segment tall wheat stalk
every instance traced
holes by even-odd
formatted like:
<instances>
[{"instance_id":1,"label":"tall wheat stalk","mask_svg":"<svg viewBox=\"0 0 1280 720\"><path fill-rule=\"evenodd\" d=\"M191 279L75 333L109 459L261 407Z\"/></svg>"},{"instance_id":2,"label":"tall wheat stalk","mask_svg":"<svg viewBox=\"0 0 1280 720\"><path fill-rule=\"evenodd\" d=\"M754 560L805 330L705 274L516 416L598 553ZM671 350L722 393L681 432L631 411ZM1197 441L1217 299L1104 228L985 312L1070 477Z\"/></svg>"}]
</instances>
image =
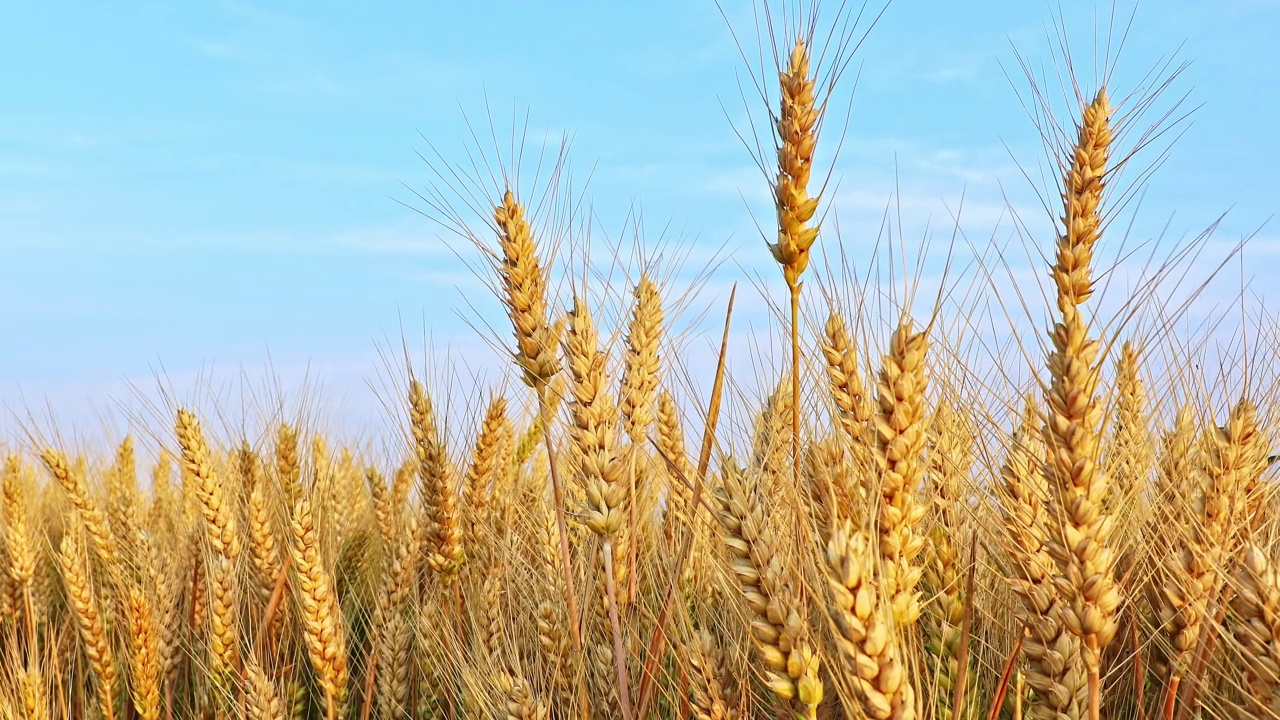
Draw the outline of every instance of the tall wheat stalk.
<instances>
[{"instance_id":1,"label":"tall wheat stalk","mask_svg":"<svg viewBox=\"0 0 1280 720\"><path fill-rule=\"evenodd\" d=\"M780 110L776 119L778 174L773 188L778 227L777 242L768 245L773 257L782 267L790 298L791 379L793 415L791 431L792 437L793 485L799 487L801 464L800 416L801 356L799 337L801 278L808 266L810 250L818 235L819 227L809 225L816 212L819 199L808 194L820 112L815 100L815 81L810 75L810 56L803 39L797 38L784 71L778 73L781 89Z\"/></svg>"}]
</instances>

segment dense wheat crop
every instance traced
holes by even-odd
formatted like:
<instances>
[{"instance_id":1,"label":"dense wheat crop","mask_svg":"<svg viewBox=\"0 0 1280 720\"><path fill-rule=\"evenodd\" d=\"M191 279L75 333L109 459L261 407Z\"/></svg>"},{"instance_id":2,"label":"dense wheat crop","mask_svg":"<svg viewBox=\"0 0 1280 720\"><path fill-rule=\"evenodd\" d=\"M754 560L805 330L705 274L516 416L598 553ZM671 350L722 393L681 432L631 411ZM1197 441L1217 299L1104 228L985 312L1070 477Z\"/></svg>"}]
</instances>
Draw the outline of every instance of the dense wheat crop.
<instances>
[{"instance_id":1,"label":"dense wheat crop","mask_svg":"<svg viewBox=\"0 0 1280 720\"><path fill-rule=\"evenodd\" d=\"M466 389L467 408L445 401L410 359L397 370L395 414L402 432L377 442L347 440L308 425L304 409L238 425L174 402L103 456L89 455L39 423L22 426L0 456L0 720L59 718L698 718L1032 719L1280 717L1280 580L1272 378L1262 359L1279 347L1274 323L1250 323L1254 345L1214 358L1197 332L1182 333L1162 290L1188 253L1173 248L1133 301L1104 312L1099 254L1119 234L1111 220L1133 189L1117 180L1172 115L1139 126L1164 85L1131 91L1081 79L1067 87L1066 114L1054 119L1042 86L1027 94L1054 169L1043 232L1029 222L1020 236L1047 279L1039 307L1034 292L993 306L1025 307L1032 330L1010 325L1003 345L943 316L951 276L930 308L910 280L875 312L874 288L833 282L814 251L831 236L823 163L841 144L825 119L857 38L850 13L832 11L825 25L812 13L770 15L773 65L755 77L769 103L754 124L775 214L765 244L782 273L760 289L775 292L779 366L764 372L758 398L722 348L711 377L687 383L673 309L689 296L657 262L633 274L590 272L563 155L539 167L541 180L521 184L520 158L501 158L485 176L439 166L424 208L478 257L507 315L499 338L510 382ZM996 293L1001 265L989 255L978 263L977 293ZM734 320L732 298L720 311L726 339Z\"/></svg>"}]
</instances>

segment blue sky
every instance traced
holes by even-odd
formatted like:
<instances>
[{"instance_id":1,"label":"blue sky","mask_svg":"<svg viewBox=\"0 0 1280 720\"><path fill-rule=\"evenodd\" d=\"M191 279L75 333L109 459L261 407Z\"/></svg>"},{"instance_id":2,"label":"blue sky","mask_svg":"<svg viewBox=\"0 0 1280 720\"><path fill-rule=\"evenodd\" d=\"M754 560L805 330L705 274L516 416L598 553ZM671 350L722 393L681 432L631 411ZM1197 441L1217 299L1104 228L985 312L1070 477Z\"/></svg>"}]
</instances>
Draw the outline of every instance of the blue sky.
<instances>
[{"instance_id":1,"label":"blue sky","mask_svg":"<svg viewBox=\"0 0 1280 720\"><path fill-rule=\"evenodd\" d=\"M81 422L152 381L161 366L180 396L200 384L262 375L269 361L287 388L310 372L359 413L377 413L367 382L379 378L379 347L404 335L421 348L425 327L438 351L450 347L468 359L489 350L454 310L483 288L440 239L440 230L401 204L428 182L423 135L449 159L465 158L463 115L529 113L533 134L572 132L574 165L594 169L588 191L606 227L618 228L629 206L642 206L647 230L692 244L695 259L724 246L738 263L715 273L708 298L750 271L775 279L752 221L766 187L726 120L741 118L737 83L743 64L712 0L526 3L501 0L482 3L117 3L28 3L8 9L0 34L0 62L7 70L0 106L0 321L7 347L0 355L0 402L12 410L52 403L59 416ZM1026 208L1033 198L1010 155L1033 162L1040 157L1035 132L1005 74L1024 90L1010 43L1036 64L1048 62L1045 28L1056 11L1047 3L1001 0L978 3L895 0L859 54L858 85L838 175L846 252L870 249L884 205L897 188L906 239L951 223L948 213L966 195L962 227L979 241L993 232L1008 198ZM1276 119L1280 114L1280 2L1271 0L1148 0L1140 10L1115 82L1136 81L1160 56L1176 51L1192 64L1174 88L1201 108L1150 186L1137 228L1190 236L1230 209L1218 236L1228 245L1280 211ZM1255 285L1280 269L1280 226L1265 225L1247 256ZM1072 1L1065 13L1077 55L1088 57L1093 10ZM735 26L748 27L750 4L725 2Z\"/></svg>"}]
</instances>

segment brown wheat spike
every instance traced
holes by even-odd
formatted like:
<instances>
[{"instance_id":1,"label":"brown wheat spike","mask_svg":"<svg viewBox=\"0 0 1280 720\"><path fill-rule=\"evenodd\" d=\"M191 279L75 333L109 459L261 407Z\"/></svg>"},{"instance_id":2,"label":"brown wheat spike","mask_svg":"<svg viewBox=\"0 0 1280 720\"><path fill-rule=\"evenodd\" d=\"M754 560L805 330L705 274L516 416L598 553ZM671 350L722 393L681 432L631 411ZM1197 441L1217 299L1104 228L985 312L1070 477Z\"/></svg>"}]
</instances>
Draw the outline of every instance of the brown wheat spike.
<instances>
[{"instance_id":1,"label":"brown wheat spike","mask_svg":"<svg viewBox=\"0 0 1280 720\"><path fill-rule=\"evenodd\" d=\"M32 654L25 665L15 660L9 663L13 670L17 687L17 699L14 720L48 720L52 717L49 713L49 700L45 680L39 661Z\"/></svg>"},{"instance_id":2,"label":"brown wheat spike","mask_svg":"<svg viewBox=\"0 0 1280 720\"><path fill-rule=\"evenodd\" d=\"M854 449L855 460L861 458L860 467L869 465L869 459L861 456L867 455L866 439L873 408L865 389L854 346L842 316L833 310L825 322L822 350L825 361L829 387L835 407L836 417Z\"/></svg>"},{"instance_id":3,"label":"brown wheat spike","mask_svg":"<svg viewBox=\"0 0 1280 720\"><path fill-rule=\"evenodd\" d=\"M963 566L958 556L959 546L963 546L966 492L972 467L972 449L974 438L972 423L949 403L943 403L934 414L929 430L929 477L932 495L933 524L929 551L922 582L932 599L925 611L925 645L929 658L936 666L933 673L937 681L940 697L950 699L960 670L960 646L965 607ZM937 716L942 720L967 716L965 709L950 707L940 701Z\"/></svg>"},{"instance_id":4,"label":"brown wheat spike","mask_svg":"<svg viewBox=\"0 0 1280 720\"><path fill-rule=\"evenodd\" d=\"M1184 524L1167 529L1181 532L1173 545L1179 549L1171 556L1163 593L1159 597L1159 615L1162 627L1171 640L1170 679L1173 688L1188 670L1186 663L1193 648L1197 647L1206 614L1226 581L1227 568L1238 549L1242 531L1248 520L1249 493L1263 467L1266 452L1251 404L1242 399L1234 408L1226 425L1213 431L1203 469L1193 468L1202 482L1201 493L1189 500L1193 514ZM1186 456L1193 452L1188 419L1180 419L1185 426L1168 441L1171 452L1184 457L1170 457L1166 461L1173 468L1186 463Z\"/></svg>"},{"instance_id":5,"label":"brown wheat spike","mask_svg":"<svg viewBox=\"0 0 1280 720\"><path fill-rule=\"evenodd\" d=\"M720 518L726 532L724 540L729 552L730 569L736 577L751 613L750 633L763 666L766 685L778 698L813 717L823 697L823 685L818 673L818 659L805 636L807 629L797 590L786 568L779 539L769 529L766 522L768 512L767 493L760 485L759 472L746 473L728 458L723 467L722 484L716 494L721 506Z\"/></svg>"},{"instance_id":6,"label":"brown wheat spike","mask_svg":"<svg viewBox=\"0 0 1280 720\"><path fill-rule=\"evenodd\" d=\"M840 436L830 435L808 445L805 452L804 475L812 502L812 508L824 537L828 536L837 518L859 518L862 511L858 488L853 486L854 474L846 451L847 443Z\"/></svg>"},{"instance_id":7,"label":"brown wheat spike","mask_svg":"<svg viewBox=\"0 0 1280 720\"><path fill-rule=\"evenodd\" d=\"M412 629L407 612L408 601L414 588L414 580L425 537L415 513L409 513L401 534L402 541L391 547L384 575L385 580L375 617L378 638L379 658L376 679L377 704L383 718L396 717L408 703L409 689L409 675L412 665L410 650Z\"/></svg>"},{"instance_id":8,"label":"brown wheat spike","mask_svg":"<svg viewBox=\"0 0 1280 720\"><path fill-rule=\"evenodd\" d=\"M495 540L504 551L509 548L515 537L514 532L524 510L521 498L523 491L519 484L518 468L515 457L516 447L515 429L509 416L504 412L497 427L495 453L490 493L494 504L488 521L497 528L493 532Z\"/></svg>"},{"instance_id":9,"label":"brown wheat spike","mask_svg":"<svg viewBox=\"0 0 1280 720\"><path fill-rule=\"evenodd\" d=\"M240 552L240 541L231 497L225 492L221 477L215 470L212 457L199 423L193 414L183 408L177 414L176 431L185 467L194 481L194 489L204 521L206 543L212 555L209 572L212 631L210 635L211 671L217 683L227 683L238 668L239 652L237 634L237 563Z\"/></svg>"},{"instance_id":10,"label":"brown wheat spike","mask_svg":"<svg viewBox=\"0 0 1280 720\"><path fill-rule=\"evenodd\" d=\"M790 373L783 376L761 410L753 440L753 465L763 473L770 492L780 500L786 495L784 482L789 441L793 431L794 406L790 386Z\"/></svg>"},{"instance_id":11,"label":"brown wheat spike","mask_svg":"<svg viewBox=\"0 0 1280 720\"><path fill-rule=\"evenodd\" d=\"M151 595L138 586L130 587L127 611L130 648L131 652L129 662L131 675L129 683L135 709L140 720L158 720L161 715L161 673L159 653L159 640Z\"/></svg>"},{"instance_id":12,"label":"brown wheat spike","mask_svg":"<svg viewBox=\"0 0 1280 720\"><path fill-rule=\"evenodd\" d=\"M664 532L669 542L674 543L677 529L689 527L692 521L689 506L692 500L692 485L695 481L693 468L687 453L684 434L676 401L670 392L664 390L658 394L657 407L657 447L668 481L664 519Z\"/></svg>"},{"instance_id":13,"label":"brown wheat spike","mask_svg":"<svg viewBox=\"0 0 1280 720\"><path fill-rule=\"evenodd\" d=\"M878 591L880 585L873 576L876 555L870 549L872 541L867 533L855 530L850 521L840 523L827 544L825 556L830 596L829 614L838 632L836 638L840 656L845 662L845 677L851 684L866 716L875 720L913 720L917 717L916 690L910 679L890 606Z\"/></svg>"},{"instance_id":14,"label":"brown wheat spike","mask_svg":"<svg viewBox=\"0 0 1280 720\"><path fill-rule=\"evenodd\" d=\"M486 552L491 549L489 533L495 503L497 499L496 477L499 471L499 464L504 461L501 456L504 426L508 424L506 400L496 395L490 402L478 433L467 470L464 485L465 510L467 526L467 536L473 548L473 555ZM477 562L485 562L484 558L476 557Z\"/></svg>"},{"instance_id":15,"label":"brown wheat spike","mask_svg":"<svg viewBox=\"0 0 1280 720\"><path fill-rule=\"evenodd\" d=\"M781 87L780 110L777 120L779 170L774 190L778 219L778 241L768 246L775 260L783 266L783 272L789 287L797 287L801 276L808 266L809 252L819 232L818 226L809 227L818 205L818 198L809 196L808 189L817 137L816 128L820 113L815 102L815 82L810 76L810 55L802 39L798 39L789 57L786 70L778 74Z\"/></svg>"},{"instance_id":16,"label":"brown wheat spike","mask_svg":"<svg viewBox=\"0 0 1280 720\"><path fill-rule=\"evenodd\" d=\"M109 720L114 718L114 702L119 680L117 668L108 632L93 589L88 559L81 544L79 527L73 527L64 533L61 543L60 562L67 593L67 599L77 626L97 687L100 712Z\"/></svg>"},{"instance_id":17,"label":"brown wheat spike","mask_svg":"<svg viewBox=\"0 0 1280 720\"><path fill-rule=\"evenodd\" d=\"M290 549L296 583L293 587L309 658L325 698L327 717L331 720L341 717L346 700L348 681L345 629L330 574L321 556L322 546L311 502L306 493L301 493L295 506L291 522L292 538Z\"/></svg>"},{"instance_id":18,"label":"brown wheat spike","mask_svg":"<svg viewBox=\"0 0 1280 720\"><path fill-rule=\"evenodd\" d=\"M538 257L536 244L522 205L517 202L512 192L508 189L494 212L502 255L500 270L508 313L514 328L516 347L514 358L521 369L526 383L535 388L544 387L560 371L556 350L558 336L555 326L548 322L547 288L548 282L547 274Z\"/></svg>"},{"instance_id":19,"label":"brown wheat spike","mask_svg":"<svg viewBox=\"0 0 1280 720\"><path fill-rule=\"evenodd\" d=\"M141 519L139 509L139 494L137 484L137 473L135 452L132 436L127 435L118 447L114 466L106 473L107 489L107 515L114 537L120 540L126 551L136 550L130 545L141 530Z\"/></svg>"},{"instance_id":20,"label":"brown wheat spike","mask_svg":"<svg viewBox=\"0 0 1280 720\"><path fill-rule=\"evenodd\" d=\"M246 710L245 715L248 720L285 720L286 716L283 704L274 684L256 659L250 656L245 665L247 685L245 696Z\"/></svg>"},{"instance_id":21,"label":"brown wheat spike","mask_svg":"<svg viewBox=\"0 0 1280 720\"><path fill-rule=\"evenodd\" d=\"M299 450L299 438L297 429L288 423L282 423L277 430L274 452L275 470L288 508L294 507L301 492L300 480L301 476L301 460Z\"/></svg>"},{"instance_id":22,"label":"brown wheat spike","mask_svg":"<svg viewBox=\"0 0 1280 720\"><path fill-rule=\"evenodd\" d=\"M1234 471L1237 496L1229 500L1224 510L1233 529L1230 539L1233 556L1247 539L1241 536L1256 531L1265 525L1271 514L1269 509L1275 491L1263 476L1268 466L1268 455L1271 450L1270 440L1260 423L1257 406L1250 399L1242 397L1233 407L1226 424L1214 431L1206 460L1210 483L1219 482L1218 478Z\"/></svg>"},{"instance_id":23,"label":"brown wheat spike","mask_svg":"<svg viewBox=\"0 0 1280 720\"><path fill-rule=\"evenodd\" d=\"M1146 408L1145 388L1140 375L1140 357L1130 341L1123 344L1120 357L1117 361L1116 382L1117 398L1105 466L1106 472L1115 485L1111 495L1116 514L1126 518L1139 509L1154 460Z\"/></svg>"},{"instance_id":24,"label":"brown wheat spike","mask_svg":"<svg viewBox=\"0 0 1280 720\"><path fill-rule=\"evenodd\" d=\"M616 453L617 409L606 391L606 355L600 351L598 335L589 310L580 298L575 297L564 342L565 360L572 376L571 393L571 437L577 471L586 495L587 504L582 514L582 522L593 532L603 537L616 535L624 523L628 488L623 481L624 469Z\"/></svg>"},{"instance_id":25,"label":"brown wheat spike","mask_svg":"<svg viewBox=\"0 0 1280 720\"><path fill-rule=\"evenodd\" d=\"M403 518L403 509L409 506L409 497L418 474L418 464L415 453L414 457L405 459L393 474L391 487L390 506L393 510L394 516L398 524Z\"/></svg>"},{"instance_id":26,"label":"brown wheat spike","mask_svg":"<svg viewBox=\"0 0 1280 720\"><path fill-rule=\"evenodd\" d=\"M90 539L98 559L109 567L113 567L117 557L116 544L107 521L90 496L83 468L69 464L65 455L50 448L45 448L41 454L41 459L54 478L63 489L74 508Z\"/></svg>"},{"instance_id":27,"label":"brown wheat spike","mask_svg":"<svg viewBox=\"0 0 1280 720\"><path fill-rule=\"evenodd\" d=\"M0 613L0 617L12 617L17 613L20 606L16 585L12 580L8 567L7 550L0 545Z\"/></svg>"},{"instance_id":28,"label":"brown wheat spike","mask_svg":"<svg viewBox=\"0 0 1280 720\"><path fill-rule=\"evenodd\" d=\"M162 449L151 471L151 502L147 512L147 522L153 536L169 539L174 535L176 518L174 511L176 504L175 494L172 484L172 454L166 449Z\"/></svg>"},{"instance_id":29,"label":"brown wheat spike","mask_svg":"<svg viewBox=\"0 0 1280 720\"><path fill-rule=\"evenodd\" d=\"M1266 466L1267 445L1258 423L1255 406L1242 397L1233 408L1226 423L1205 436L1203 482L1202 493L1193 506L1196 516L1187 535L1165 598L1180 613L1172 620L1171 629L1180 630L1187 636L1174 642L1184 644L1202 636L1209 609L1218 606L1224 580L1242 551L1252 539L1250 532L1260 526L1267 513L1265 506L1267 489L1260 479ZM1181 652L1172 666L1171 684L1174 688L1187 670L1186 653ZM1199 654L1190 671L1202 672L1207 655ZM1197 640L1191 647L1201 647L1205 641Z\"/></svg>"},{"instance_id":30,"label":"brown wheat spike","mask_svg":"<svg viewBox=\"0 0 1280 720\"><path fill-rule=\"evenodd\" d=\"M1204 459L1197 441L1197 433L1191 407L1184 404L1177 409L1173 425L1161 435L1155 465L1156 469L1151 502L1152 512L1145 522L1144 534L1149 537L1169 537L1172 542L1152 543L1145 559L1151 572L1143 585L1148 602L1148 610L1144 619L1153 638L1165 638L1168 643L1154 643L1150 658L1156 676L1167 677L1172 687L1165 690L1168 701L1176 699L1177 685L1182 681L1177 662L1197 643L1199 614L1182 612L1186 598L1176 588L1187 579L1179 577L1186 550L1185 540L1196 535L1195 527L1200 524L1195 507L1203 495Z\"/></svg>"},{"instance_id":31,"label":"brown wheat spike","mask_svg":"<svg viewBox=\"0 0 1280 720\"><path fill-rule=\"evenodd\" d=\"M501 658L503 654L504 626L503 607L503 588L504 580L502 566L494 562L489 568L484 580L482 591L483 607L483 615L480 619L483 627L481 635L486 650L492 658Z\"/></svg>"},{"instance_id":32,"label":"brown wheat spike","mask_svg":"<svg viewBox=\"0 0 1280 720\"><path fill-rule=\"evenodd\" d=\"M1246 549L1242 566L1236 577L1238 588L1232 603L1234 613L1234 635L1243 652L1244 666L1242 686L1245 703L1239 710L1241 720L1280 716L1280 639L1280 576L1275 561L1256 545Z\"/></svg>"},{"instance_id":33,"label":"brown wheat spike","mask_svg":"<svg viewBox=\"0 0 1280 720\"><path fill-rule=\"evenodd\" d=\"M543 702L534 697L528 685L519 677L506 672L498 672L497 677L497 683L499 690L505 694L505 719L510 720L546 720L549 716L549 711Z\"/></svg>"},{"instance_id":34,"label":"brown wheat spike","mask_svg":"<svg viewBox=\"0 0 1280 720\"><path fill-rule=\"evenodd\" d=\"M393 518L396 514L392 509L390 491L383 476L376 467L370 466L365 469L364 477L369 490L378 537L384 545L390 543L396 528Z\"/></svg>"},{"instance_id":35,"label":"brown wheat spike","mask_svg":"<svg viewBox=\"0 0 1280 720\"><path fill-rule=\"evenodd\" d=\"M1101 228L1101 205L1111 137L1110 106L1104 88L1085 109L1077 141L1069 156L1062 195L1065 207L1052 273L1056 286L1059 317L1050 333L1052 348L1048 361L1047 421L1043 432L1048 450L1044 473L1053 496L1054 531L1049 535L1048 550L1057 563L1063 625L1082 640L1089 679L1090 717L1096 720L1099 711L1101 651L1117 634L1116 612L1122 597L1114 581L1115 555L1110 543L1114 520L1104 512L1111 481L1098 465L1102 408L1098 400L1099 369L1098 365L1099 341L1089 338L1089 324L1080 309L1093 293L1092 256Z\"/></svg>"},{"instance_id":36,"label":"brown wheat spike","mask_svg":"<svg viewBox=\"0 0 1280 720\"><path fill-rule=\"evenodd\" d=\"M36 570L36 552L29 526L29 503L23 465L18 455L10 453L6 457L0 476L0 506L2 510L4 547L8 555L7 570L21 600L21 607L25 619L29 641L34 642L35 622L32 591Z\"/></svg>"},{"instance_id":37,"label":"brown wheat spike","mask_svg":"<svg viewBox=\"0 0 1280 720\"><path fill-rule=\"evenodd\" d=\"M550 678L554 694L567 708L573 703L569 691L570 664L576 658L571 653L564 605L545 598L558 596L559 591L557 570L559 565L558 532L554 515L544 502L535 502L531 519L526 528L531 534L527 541L535 557L535 575L546 589L540 596L535 613L539 658Z\"/></svg>"},{"instance_id":38,"label":"brown wheat spike","mask_svg":"<svg viewBox=\"0 0 1280 720\"><path fill-rule=\"evenodd\" d=\"M1160 440L1152 505L1161 527L1180 527L1191 520L1191 508L1200 490L1200 476L1203 472L1203 460L1198 446L1195 422L1190 405L1181 405L1176 412L1173 427L1162 435Z\"/></svg>"},{"instance_id":39,"label":"brown wheat spike","mask_svg":"<svg viewBox=\"0 0 1280 720\"><path fill-rule=\"evenodd\" d=\"M182 650L181 631L187 599L184 594L190 582L195 552L180 552L176 562L161 562L154 542L147 546L147 565L155 590L157 654L161 677L167 680L176 667Z\"/></svg>"},{"instance_id":40,"label":"brown wheat spike","mask_svg":"<svg viewBox=\"0 0 1280 720\"><path fill-rule=\"evenodd\" d=\"M1063 627L1058 609L1059 597L1054 581L1056 564L1047 549L1049 531L1049 490L1043 474L1043 460L1046 449L1039 429L1043 424L1032 398L1028 396L1020 425L1013 435L996 489L1005 545L1014 561L1009 585L1021 602L1014 610L1018 621L1027 630L1022 652L1027 662L1026 681L1036 692L1031 711L1038 720L1078 719L1083 717L1087 702L1087 679L1079 659L1080 641Z\"/></svg>"},{"instance_id":41,"label":"brown wheat spike","mask_svg":"<svg viewBox=\"0 0 1280 720\"><path fill-rule=\"evenodd\" d=\"M659 342L663 331L663 312L661 297L655 284L644 273L634 289L634 303L623 355L623 366L618 395L618 404L623 431L629 441L626 451L627 484L631 501L628 505L628 535L633 536L628 543L625 567L631 579L628 600L634 599L639 574L636 569L641 543L637 530L638 525L651 517L658 496L647 480L651 474L644 460L647 456L645 449L646 439L655 419L655 397L660 378Z\"/></svg>"},{"instance_id":42,"label":"brown wheat spike","mask_svg":"<svg viewBox=\"0 0 1280 720\"><path fill-rule=\"evenodd\" d=\"M730 678L726 669L724 656L711 633L704 629L696 631L679 656L687 666L687 673L690 678L689 697L696 720L728 720L735 717L725 684Z\"/></svg>"},{"instance_id":43,"label":"brown wheat spike","mask_svg":"<svg viewBox=\"0 0 1280 720\"><path fill-rule=\"evenodd\" d=\"M647 275L642 275L634 291L635 302L626 342L618 403L624 430L633 445L641 445L654 421L654 399L660 376L659 342L663 331L663 310L659 293L656 286Z\"/></svg>"},{"instance_id":44,"label":"brown wheat spike","mask_svg":"<svg viewBox=\"0 0 1280 720\"><path fill-rule=\"evenodd\" d=\"M772 256L782 267L790 298L791 379L791 406L793 410L791 430L792 483L800 484L802 456L799 413L801 404L800 312L801 278L808 265L810 250L818 235L818 225L809 226L817 209L819 197L809 197L808 189L821 112L815 101L815 80L810 77L810 55L802 38L797 38L785 70L779 72L780 108L776 117L778 173L773 187L778 229L777 242L768 244Z\"/></svg>"},{"instance_id":45,"label":"brown wheat spike","mask_svg":"<svg viewBox=\"0 0 1280 720\"><path fill-rule=\"evenodd\" d=\"M617 666L619 702L624 717L630 717L630 700L619 615L620 589L625 587L625 550L621 545L630 491L625 481L626 467L618 452L617 432L618 410L606 390L606 355L600 350L598 334L589 310L580 297L575 296L563 344L566 365L570 371L572 396L570 437L580 486L585 493L586 501L580 521L601 540L604 590L604 606L613 638L612 660Z\"/></svg>"},{"instance_id":46,"label":"brown wheat spike","mask_svg":"<svg viewBox=\"0 0 1280 720\"><path fill-rule=\"evenodd\" d=\"M927 513L928 507L917 502L916 495L924 479L927 426L925 400L927 377L925 364L928 341L925 334L914 332L910 323L903 321L892 337L877 383L878 408L873 420L876 436L875 455L878 486L875 491L878 496L877 516L878 550L881 558L882 592L893 611L895 622L904 626L914 622L920 615L919 598L916 588L924 569L915 562L926 544L926 538L916 530Z\"/></svg>"},{"instance_id":47,"label":"brown wheat spike","mask_svg":"<svg viewBox=\"0 0 1280 720\"><path fill-rule=\"evenodd\" d=\"M465 559L457 508L457 501L453 467L448 459L431 401L421 383L411 379L409 397L411 430L418 461L418 476L429 519L428 533L427 560L430 567L447 581L455 578Z\"/></svg>"},{"instance_id":48,"label":"brown wheat spike","mask_svg":"<svg viewBox=\"0 0 1280 720\"><path fill-rule=\"evenodd\" d=\"M274 589L279 573L283 571L274 528L274 496L269 493L259 457L245 441L237 453L239 474L248 496L247 515L250 556L260 598L267 599Z\"/></svg>"}]
</instances>

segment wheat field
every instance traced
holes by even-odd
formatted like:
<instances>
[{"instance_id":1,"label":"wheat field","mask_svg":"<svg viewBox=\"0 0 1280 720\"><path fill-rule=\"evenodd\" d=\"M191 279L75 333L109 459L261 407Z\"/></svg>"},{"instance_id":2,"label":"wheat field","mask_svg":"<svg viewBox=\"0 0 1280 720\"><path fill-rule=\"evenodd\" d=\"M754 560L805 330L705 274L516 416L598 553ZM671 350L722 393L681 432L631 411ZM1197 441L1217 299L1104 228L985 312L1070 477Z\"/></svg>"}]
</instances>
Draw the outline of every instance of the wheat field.
<instances>
[{"instance_id":1,"label":"wheat field","mask_svg":"<svg viewBox=\"0 0 1280 720\"><path fill-rule=\"evenodd\" d=\"M1064 73L1065 112L1051 113L1050 92L1029 73L1027 97L1052 164L1045 230L1020 234L1045 284L989 306L1006 328L999 343L943 312L948 297L999 292L1002 262L986 254L959 273L972 246L953 242L938 299L899 273L887 298L831 269L822 245L839 241L828 206L831 160L841 143L832 98L858 42L853 8L760 13L762 53L754 151L774 204L760 243L781 272L758 286L774 313L760 340L778 361L753 374L726 351L736 296L717 306L710 375L690 383L674 311L693 292L657 261L632 272L591 272L563 154L528 160L540 179L522 183L524 157L494 157L488 173L441 161L420 209L461 240L506 311L495 337L507 382L465 389L466 408L448 400L410 354L396 367L394 412L400 432L376 442L324 432L301 410L238 424L174 401L118 439L115 454L89 453L36 422L0 448L0 720L215 718L807 719L942 720L1280 718L1280 593L1274 359L1280 335L1264 308L1239 307L1245 340L1216 353L1204 329L1186 329L1176 276L1204 248L1203 237L1168 251L1133 297L1099 301L1122 230L1113 221L1146 175L1129 169L1174 116L1153 111L1165 83L1111 88L1112 73ZM886 252L912 251L907 238Z\"/></svg>"}]
</instances>

